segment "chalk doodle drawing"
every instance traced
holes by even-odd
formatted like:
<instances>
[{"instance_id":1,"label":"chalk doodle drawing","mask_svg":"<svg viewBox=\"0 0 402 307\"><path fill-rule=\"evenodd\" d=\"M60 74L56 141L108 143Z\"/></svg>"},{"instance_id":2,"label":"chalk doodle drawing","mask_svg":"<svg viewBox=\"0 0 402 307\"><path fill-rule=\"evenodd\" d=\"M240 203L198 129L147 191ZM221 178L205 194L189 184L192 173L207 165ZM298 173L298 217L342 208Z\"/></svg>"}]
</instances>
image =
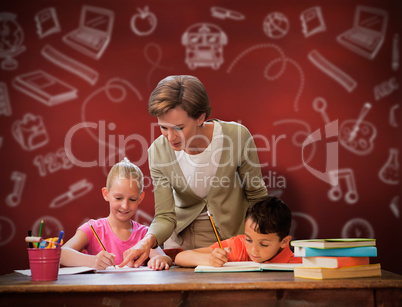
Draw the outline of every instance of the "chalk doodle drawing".
<instances>
[{"instance_id":1,"label":"chalk doodle drawing","mask_svg":"<svg viewBox=\"0 0 402 307\"><path fill-rule=\"evenodd\" d=\"M135 13L132 17L130 21L130 26L133 32L139 36L145 36L149 35L153 33L157 25L157 18L155 14L148 9L147 5L144 9L138 8L137 9L138 13Z\"/></svg>"},{"instance_id":2,"label":"chalk doodle drawing","mask_svg":"<svg viewBox=\"0 0 402 307\"><path fill-rule=\"evenodd\" d=\"M392 148L390 149L389 150L389 155L387 160L380 170L378 175L382 182L383 182L390 185L395 185L399 184L399 160L398 162L399 150L396 148Z\"/></svg>"},{"instance_id":3,"label":"chalk doodle drawing","mask_svg":"<svg viewBox=\"0 0 402 307\"><path fill-rule=\"evenodd\" d=\"M300 77L300 83L299 88L294 101L294 110L297 112L299 109L298 103L304 88L304 73L300 65L295 61L287 57L279 46L274 44L259 44L249 48L242 52L232 61L227 70L227 73L231 73L235 66L243 57L256 50L268 48L272 48L278 51L279 57L272 60L265 66L264 73L264 77L269 81L276 80L281 77L286 69L288 63L294 65L297 69L299 73ZM281 65L279 72L274 75L270 75L269 72L276 63L280 63Z\"/></svg>"},{"instance_id":4,"label":"chalk doodle drawing","mask_svg":"<svg viewBox=\"0 0 402 307\"><path fill-rule=\"evenodd\" d=\"M61 28L58 19L56 9L53 7L43 9L36 14L34 19L35 19L37 29L37 33L40 39L44 38L45 37L54 33L57 33L61 31Z\"/></svg>"},{"instance_id":5,"label":"chalk doodle drawing","mask_svg":"<svg viewBox=\"0 0 402 307\"><path fill-rule=\"evenodd\" d=\"M42 238L54 237L59 235L60 231L64 230L64 228L61 222L56 218L52 216L42 216L36 220L32 227L32 232L33 236L37 236L39 233L40 224L42 220L44 221L42 233Z\"/></svg>"},{"instance_id":6,"label":"chalk doodle drawing","mask_svg":"<svg viewBox=\"0 0 402 307\"><path fill-rule=\"evenodd\" d=\"M329 173L331 180L339 183L333 186L328 192L329 199L335 202L340 200L343 196L344 200L349 204L355 204L358 200L358 195L357 191L355 178L354 173L352 169L341 169L337 170L330 170ZM342 190L342 186L340 184L340 179L344 179L346 183L347 190L345 194Z\"/></svg>"},{"instance_id":7,"label":"chalk doodle drawing","mask_svg":"<svg viewBox=\"0 0 402 307\"><path fill-rule=\"evenodd\" d=\"M293 212L292 215L293 219L290 231L290 235L292 236L292 240L293 239L297 238L295 234L297 229L300 228L305 229L306 227L305 226L301 227L304 223L303 224L304 219L307 223L311 225L311 233L307 236L305 236L306 240L308 238L310 239L317 238L319 228L317 223L314 218L313 218L308 214L300 212Z\"/></svg>"},{"instance_id":8,"label":"chalk doodle drawing","mask_svg":"<svg viewBox=\"0 0 402 307\"><path fill-rule=\"evenodd\" d=\"M68 191L64 192L52 200L52 201L49 206L49 208L58 208L63 206L86 194L93 189L93 184L85 179L83 179L75 183L70 186Z\"/></svg>"},{"instance_id":9,"label":"chalk doodle drawing","mask_svg":"<svg viewBox=\"0 0 402 307\"><path fill-rule=\"evenodd\" d=\"M394 216L395 216L398 220L400 215L399 210L399 197L398 195L394 197L393 198L389 206L390 209Z\"/></svg>"},{"instance_id":10,"label":"chalk doodle drawing","mask_svg":"<svg viewBox=\"0 0 402 307\"><path fill-rule=\"evenodd\" d=\"M11 180L14 181L14 185L12 193L9 194L6 198L6 202L9 207L14 207L18 205L21 201L22 191L23 193L25 183L26 181L26 177L27 177L25 173L17 172L19 171L14 171L11 175Z\"/></svg>"},{"instance_id":11,"label":"chalk doodle drawing","mask_svg":"<svg viewBox=\"0 0 402 307\"><path fill-rule=\"evenodd\" d=\"M127 81L123 79L118 78L114 78L107 81L106 85L96 90L85 99L82 106L82 110L81 114L82 122L87 122L86 117L86 109L87 105L95 96L104 92L109 100L114 103L120 103L124 101L127 96L127 89L129 89L134 93L135 93L138 99L141 100L143 99L140 93L132 84ZM85 129L94 140L105 146L114 146L102 140L87 127ZM114 95L112 93L113 88L115 90L119 90L121 94L120 96Z\"/></svg>"},{"instance_id":12,"label":"chalk doodle drawing","mask_svg":"<svg viewBox=\"0 0 402 307\"><path fill-rule=\"evenodd\" d=\"M341 145L348 150L358 155L366 155L372 152L374 148L374 140L377 134L377 130L375 126L371 123L363 120L371 108L372 107L370 103L365 103L357 119L356 120L352 119L346 120L342 123L340 127L340 131L339 140Z\"/></svg>"},{"instance_id":13,"label":"chalk doodle drawing","mask_svg":"<svg viewBox=\"0 0 402 307\"><path fill-rule=\"evenodd\" d=\"M114 23L114 12L110 10L102 8L87 5L83 5L78 28L70 32L63 37L63 41L68 45L74 49L94 59L98 60L103 54L110 42Z\"/></svg>"},{"instance_id":14,"label":"chalk doodle drawing","mask_svg":"<svg viewBox=\"0 0 402 307\"><path fill-rule=\"evenodd\" d=\"M217 70L224 61L223 52L223 46L228 44L228 39L226 33L221 28L213 24L205 23L199 23L189 27L182 36L182 43L186 48L186 57L185 62L190 69L195 69L198 67L212 67L212 69Z\"/></svg>"},{"instance_id":15,"label":"chalk doodle drawing","mask_svg":"<svg viewBox=\"0 0 402 307\"><path fill-rule=\"evenodd\" d=\"M0 246L1 246L5 245L13 240L16 233L16 228L14 222L9 218L4 216L0 216Z\"/></svg>"},{"instance_id":16,"label":"chalk doodle drawing","mask_svg":"<svg viewBox=\"0 0 402 307\"><path fill-rule=\"evenodd\" d=\"M337 41L345 47L350 50L370 60L374 59L382 45L385 39L387 25L388 23L388 14L385 10L359 5L358 5L356 9L352 28L342 33L337 37Z\"/></svg>"},{"instance_id":17,"label":"chalk doodle drawing","mask_svg":"<svg viewBox=\"0 0 402 307\"><path fill-rule=\"evenodd\" d=\"M322 13L321 7L317 6L308 9L304 11L300 14L300 18L302 25L302 32L306 38L315 34L326 31L326 27L324 19Z\"/></svg>"},{"instance_id":18,"label":"chalk doodle drawing","mask_svg":"<svg viewBox=\"0 0 402 307\"><path fill-rule=\"evenodd\" d=\"M279 12L275 12L268 14L265 18L263 22L263 30L266 35L270 38L275 39L281 38L287 35L288 32L290 27L290 23L288 18L283 14Z\"/></svg>"},{"instance_id":19,"label":"chalk doodle drawing","mask_svg":"<svg viewBox=\"0 0 402 307\"><path fill-rule=\"evenodd\" d=\"M171 70L175 68L171 67L167 67L160 65L160 64L162 57L162 50L160 46L158 44L154 43L148 43L144 48L144 54L146 61L152 65L152 66L148 73L147 74L147 80L148 88L151 88L151 84L150 80L153 73L156 68L166 70ZM152 58L152 53L151 49L153 49L157 52L155 58Z\"/></svg>"},{"instance_id":20,"label":"chalk doodle drawing","mask_svg":"<svg viewBox=\"0 0 402 307\"><path fill-rule=\"evenodd\" d=\"M224 20L227 19L239 21L245 19L245 16L240 12L221 7L214 6L210 8L211 12L211 16L216 18Z\"/></svg>"},{"instance_id":21,"label":"chalk doodle drawing","mask_svg":"<svg viewBox=\"0 0 402 307\"><path fill-rule=\"evenodd\" d=\"M375 238L375 235L374 230L371 224L366 220L362 218L354 218L350 220L343 226L341 234L342 238Z\"/></svg>"},{"instance_id":22,"label":"chalk doodle drawing","mask_svg":"<svg viewBox=\"0 0 402 307\"><path fill-rule=\"evenodd\" d=\"M8 71L18 69L18 62L14 58L26 50L26 48L23 44L24 38L24 33L20 24L16 21L17 15L7 12L2 12L0 15L0 58L5 58L2 62L0 67L4 70Z\"/></svg>"}]
</instances>

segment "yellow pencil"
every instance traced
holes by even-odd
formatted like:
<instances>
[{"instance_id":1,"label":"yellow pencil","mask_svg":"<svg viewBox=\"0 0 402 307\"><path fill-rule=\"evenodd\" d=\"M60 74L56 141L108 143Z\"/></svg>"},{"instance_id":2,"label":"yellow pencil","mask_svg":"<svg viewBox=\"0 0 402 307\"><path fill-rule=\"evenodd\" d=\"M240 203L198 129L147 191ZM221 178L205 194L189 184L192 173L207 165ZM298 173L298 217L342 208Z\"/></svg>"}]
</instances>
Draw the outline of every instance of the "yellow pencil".
<instances>
[{"instance_id":1,"label":"yellow pencil","mask_svg":"<svg viewBox=\"0 0 402 307\"><path fill-rule=\"evenodd\" d=\"M216 229L211 215L210 214L208 210L207 213L211 222L212 226L214 230L214 232L216 236L218 242L221 249L223 249L222 245L220 240Z\"/></svg>"},{"instance_id":2,"label":"yellow pencil","mask_svg":"<svg viewBox=\"0 0 402 307\"><path fill-rule=\"evenodd\" d=\"M105 247L101 241L95 230L89 221L88 222L88 223L90 227L97 239L103 250L107 252L106 248ZM115 268L115 265L112 266Z\"/></svg>"}]
</instances>

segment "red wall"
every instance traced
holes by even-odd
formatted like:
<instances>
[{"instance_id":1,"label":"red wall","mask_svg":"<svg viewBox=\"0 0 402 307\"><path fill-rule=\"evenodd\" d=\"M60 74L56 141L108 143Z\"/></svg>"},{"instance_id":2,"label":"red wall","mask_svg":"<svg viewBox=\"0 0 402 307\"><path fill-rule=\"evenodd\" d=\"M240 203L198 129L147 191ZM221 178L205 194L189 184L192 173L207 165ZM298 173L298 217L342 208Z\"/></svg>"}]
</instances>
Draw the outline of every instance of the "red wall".
<instances>
[{"instance_id":1,"label":"red wall","mask_svg":"<svg viewBox=\"0 0 402 307\"><path fill-rule=\"evenodd\" d=\"M170 74L193 74L203 82L209 93L213 118L237 121L247 126L256 139L265 179L271 194L281 196L294 213L292 232L293 239L344 237L376 237L379 256L370 262L381 262L383 269L402 273L401 261L391 254L401 250L398 243L401 233L399 152L401 148L401 68L392 65L400 54L400 42L395 44L396 35L401 35L401 5L396 1L317 1L178 1L51 1L2 1L0 5L0 58L8 57L12 42L23 49L13 49L11 60L1 59L0 81L6 90L0 103L0 151L1 171L0 234L1 274L28 267L25 238L29 228L37 235L40 220L44 219L44 237L57 236L61 229L65 231L65 239L69 239L86 219L108 216L108 203L102 199L100 189L104 186L108 169L120 158L117 147L140 166L146 176L146 198L136 219L148 225L154 212L146 150L159 133L146 107L149 94L159 80ZM113 28L104 52L92 57L67 44L62 38L78 27L84 3L113 12ZM384 12L385 31L371 34L371 38L382 40L377 51L354 51L338 42L337 37L353 27L358 5L375 9L372 16ZM208 54L196 51L205 61L197 60L193 69L186 63L188 43L183 44L182 38L191 26L205 22L218 27L222 63ZM52 80L61 80L67 88L53 88L42 82L37 86L48 90L65 91L73 95L56 104L56 91L45 97L35 97L32 82L40 80L32 77L27 85L27 74L41 70ZM325 175L327 154L338 154L340 181L338 195L329 183L316 177L302 162ZM327 121L339 121L338 135L326 138L324 127ZM303 141L318 128L323 138L303 148ZM314 101L325 101L327 120L313 106ZM345 143L348 129L359 128L354 140L361 143ZM8 21L6 12L14 14L23 35ZM367 101L371 107L358 126L357 121ZM152 14L141 20L138 10L146 7ZM214 16L210 13L213 6L228 9ZM347 181L356 184L352 188L357 194L348 194ZM303 33L301 16L306 16L307 32ZM270 29L268 20L270 16L285 17L274 20ZM395 153L394 163L388 163L391 152ZM38 35L37 20L41 21L42 31ZM55 16L43 10L54 8ZM90 168L79 162L93 162ZM334 147L328 152L326 146L331 142ZM30 113L36 120L26 122ZM51 55L54 50L59 53L59 57Z\"/></svg>"}]
</instances>

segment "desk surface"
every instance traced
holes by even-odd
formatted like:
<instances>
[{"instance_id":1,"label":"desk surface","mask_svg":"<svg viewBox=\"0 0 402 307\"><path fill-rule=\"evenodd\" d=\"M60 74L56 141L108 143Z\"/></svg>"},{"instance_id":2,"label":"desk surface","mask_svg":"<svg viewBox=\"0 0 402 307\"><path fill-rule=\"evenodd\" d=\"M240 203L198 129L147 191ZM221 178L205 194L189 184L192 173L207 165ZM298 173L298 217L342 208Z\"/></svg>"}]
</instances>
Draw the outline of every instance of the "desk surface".
<instances>
[{"instance_id":1,"label":"desk surface","mask_svg":"<svg viewBox=\"0 0 402 307\"><path fill-rule=\"evenodd\" d=\"M43 282L32 282L30 277L16 273L0 276L0 306L61 306L206 306L225 306L236 307L273 305L278 306L357 306L402 306L402 276L386 271L382 271L382 277L335 280L314 280L294 278L293 272L273 272L213 273L195 273L193 269L173 268L167 271L147 271L119 273L88 273L73 275L61 275L57 281Z\"/></svg>"},{"instance_id":2,"label":"desk surface","mask_svg":"<svg viewBox=\"0 0 402 307\"><path fill-rule=\"evenodd\" d=\"M196 291L248 290L305 289L371 289L392 288L402 290L402 276L383 270L381 277L334 280L317 280L294 278L293 272L253 272L231 273L194 273L194 269L172 268L167 271L146 271L119 273L87 273L59 276L58 281L40 282L32 282L30 277L15 273L0 276L0 293L15 293L22 292L26 293L43 292L95 292L100 291L104 292L147 291Z\"/></svg>"}]
</instances>

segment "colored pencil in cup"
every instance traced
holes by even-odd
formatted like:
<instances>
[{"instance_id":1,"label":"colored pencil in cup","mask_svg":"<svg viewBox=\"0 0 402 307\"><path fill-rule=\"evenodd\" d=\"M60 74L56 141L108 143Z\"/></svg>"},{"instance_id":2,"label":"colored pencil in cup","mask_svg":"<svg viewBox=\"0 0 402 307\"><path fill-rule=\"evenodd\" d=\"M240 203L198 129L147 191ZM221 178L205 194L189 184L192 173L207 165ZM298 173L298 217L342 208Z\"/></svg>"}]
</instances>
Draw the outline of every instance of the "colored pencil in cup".
<instances>
[{"instance_id":1,"label":"colored pencil in cup","mask_svg":"<svg viewBox=\"0 0 402 307\"><path fill-rule=\"evenodd\" d=\"M44 221L42 218L40 225L40 227L38 237L41 237L43 228ZM36 243L36 245L39 249L40 246L39 243Z\"/></svg>"},{"instance_id":2,"label":"colored pencil in cup","mask_svg":"<svg viewBox=\"0 0 402 307\"><path fill-rule=\"evenodd\" d=\"M61 231L57 240L58 241L56 242L61 244L63 236L64 236L64 231Z\"/></svg>"},{"instance_id":3,"label":"colored pencil in cup","mask_svg":"<svg viewBox=\"0 0 402 307\"><path fill-rule=\"evenodd\" d=\"M32 231L30 230L28 230L28 236L31 237L32 237ZM34 248L34 247L33 243L29 242L29 248Z\"/></svg>"}]
</instances>

